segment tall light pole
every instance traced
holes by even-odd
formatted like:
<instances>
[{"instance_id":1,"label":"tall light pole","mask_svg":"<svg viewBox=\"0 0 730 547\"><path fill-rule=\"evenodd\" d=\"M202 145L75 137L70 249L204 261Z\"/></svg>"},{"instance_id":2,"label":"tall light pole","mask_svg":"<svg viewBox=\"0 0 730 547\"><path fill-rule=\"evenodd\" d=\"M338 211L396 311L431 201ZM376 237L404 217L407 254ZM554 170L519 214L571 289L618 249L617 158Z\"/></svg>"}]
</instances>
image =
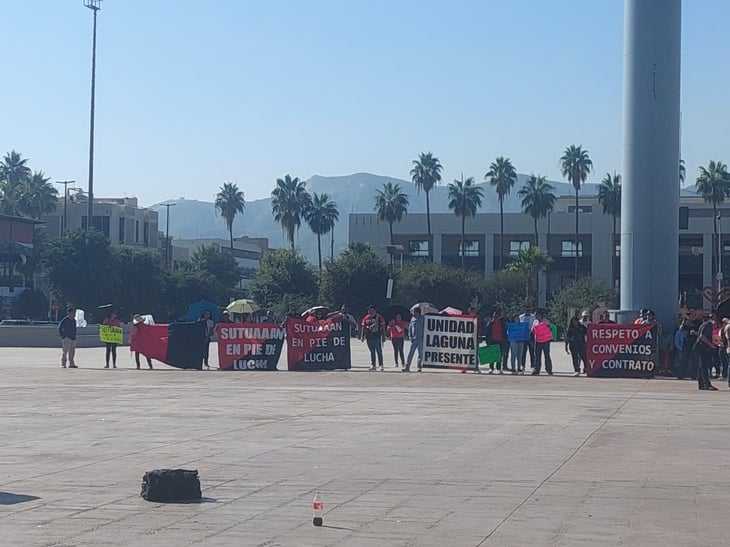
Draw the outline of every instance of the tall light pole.
<instances>
[{"instance_id":1,"label":"tall light pole","mask_svg":"<svg viewBox=\"0 0 730 547\"><path fill-rule=\"evenodd\" d=\"M168 271L171 264L170 260L171 248L171 244L169 236L169 229L170 207L177 205L174 203L166 203L161 206L166 207L166 243L165 262L165 266Z\"/></svg>"},{"instance_id":2,"label":"tall light pole","mask_svg":"<svg viewBox=\"0 0 730 547\"><path fill-rule=\"evenodd\" d=\"M67 186L76 182L75 180L70 180L66 181L56 181L56 184L64 184L64 206L62 223L61 232L61 236L65 235L65 233L67 226L67 207L68 195Z\"/></svg>"},{"instance_id":3,"label":"tall light pole","mask_svg":"<svg viewBox=\"0 0 730 547\"><path fill-rule=\"evenodd\" d=\"M718 305L719 303L720 293L723 288L722 254L723 250L722 239L721 218L721 214L718 212L716 220L717 224L718 231L717 254L718 259L717 262L717 287Z\"/></svg>"},{"instance_id":4,"label":"tall light pole","mask_svg":"<svg viewBox=\"0 0 730 547\"><path fill-rule=\"evenodd\" d=\"M93 226L93 180L94 156L94 127L95 105L95 83L96 61L97 16L97 12L101 9L100 5L102 0L84 0L84 6L93 11L93 31L92 54L91 96L90 109L90 128L89 151L88 193L87 230Z\"/></svg>"}]
</instances>

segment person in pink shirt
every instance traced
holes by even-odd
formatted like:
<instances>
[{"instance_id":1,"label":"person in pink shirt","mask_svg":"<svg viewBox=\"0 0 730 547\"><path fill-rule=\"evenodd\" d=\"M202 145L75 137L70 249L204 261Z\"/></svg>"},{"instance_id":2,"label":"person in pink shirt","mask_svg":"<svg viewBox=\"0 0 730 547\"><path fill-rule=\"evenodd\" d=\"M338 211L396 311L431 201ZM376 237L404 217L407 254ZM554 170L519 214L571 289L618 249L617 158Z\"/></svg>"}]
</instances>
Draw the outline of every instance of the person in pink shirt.
<instances>
[{"instance_id":1,"label":"person in pink shirt","mask_svg":"<svg viewBox=\"0 0 730 547\"><path fill-rule=\"evenodd\" d=\"M110 362L110 358L111 356L112 367L116 369L117 354L116 349L118 344L106 342L105 368L109 368ZM109 317L105 318L102 323L103 325L113 327L121 327L121 323L118 318L116 310L112 310Z\"/></svg>"},{"instance_id":2,"label":"person in pink shirt","mask_svg":"<svg viewBox=\"0 0 730 547\"><path fill-rule=\"evenodd\" d=\"M398 312L393 320L389 321L387 328L388 337L390 338L394 349L395 365L397 368L399 365L399 356L400 358L400 364L405 368L404 343L408 327L408 323L402 319L402 315Z\"/></svg>"}]
</instances>

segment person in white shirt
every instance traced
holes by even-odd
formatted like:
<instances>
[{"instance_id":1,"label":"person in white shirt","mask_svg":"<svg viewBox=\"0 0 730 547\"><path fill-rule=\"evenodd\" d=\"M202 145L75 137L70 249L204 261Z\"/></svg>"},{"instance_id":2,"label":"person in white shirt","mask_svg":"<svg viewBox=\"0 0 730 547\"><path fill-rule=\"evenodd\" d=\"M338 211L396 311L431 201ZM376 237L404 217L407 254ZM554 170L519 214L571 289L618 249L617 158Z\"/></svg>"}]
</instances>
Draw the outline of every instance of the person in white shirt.
<instances>
[{"instance_id":1,"label":"person in white shirt","mask_svg":"<svg viewBox=\"0 0 730 547\"><path fill-rule=\"evenodd\" d=\"M583 310L580 320L580 324L587 328L591 323L590 318L590 314L588 310Z\"/></svg>"}]
</instances>

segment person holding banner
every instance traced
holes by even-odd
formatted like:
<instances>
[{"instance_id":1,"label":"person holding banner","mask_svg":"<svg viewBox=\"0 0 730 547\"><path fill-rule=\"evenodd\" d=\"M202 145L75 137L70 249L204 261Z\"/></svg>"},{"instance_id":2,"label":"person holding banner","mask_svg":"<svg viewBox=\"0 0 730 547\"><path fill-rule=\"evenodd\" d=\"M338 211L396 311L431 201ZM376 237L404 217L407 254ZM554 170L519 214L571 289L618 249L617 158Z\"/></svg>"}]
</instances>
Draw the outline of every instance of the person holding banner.
<instances>
[{"instance_id":1,"label":"person holding banner","mask_svg":"<svg viewBox=\"0 0 730 547\"><path fill-rule=\"evenodd\" d=\"M417 360L417 368L418 372L422 372L422 343L424 328L424 319L420 307L413 308L413 315L408 326L408 336L410 343L409 353L404 367L401 372L410 372L410 366L415 352L417 351L418 355Z\"/></svg>"},{"instance_id":2,"label":"person holding banner","mask_svg":"<svg viewBox=\"0 0 730 547\"><path fill-rule=\"evenodd\" d=\"M507 322L503 319L501 310L498 309L493 312L492 317L485 327L485 335L488 345L498 345L500 348L501 356L500 360L497 364L499 367L499 373L502 374L506 368L509 356L509 343L507 337ZM495 363L489 363L489 374L493 374ZM479 370L477 365L477 372Z\"/></svg>"},{"instance_id":3,"label":"person holding banner","mask_svg":"<svg viewBox=\"0 0 730 547\"><path fill-rule=\"evenodd\" d=\"M712 386L710 379L710 370L712 366L712 355L715 347L712 341L713 320L712 315L708 312L704 312L703 317L703 321L698 330L698 337L695 343L694 350L697 354L700 361L698 373L698 386L699 390L710 390L717 391L716 387Z\"/></svg>"},{"instance_id":4,"label":"person holding banner","mask_svg":"<svg viewBox=\"0 0 730 547\"><path fill-rule=\"evenodd\" d=\"M135 314L132 319L132 325L130 331L129 341L130 345L130 352L134 351L134 358L136 365L137 370L140 370L140 352L133 349L138 331L141 325L145 324L145 318L139 314ZM154 369L153 368L152 362L149 357L145 355L146 360L150 370Z\"/></svg>"},{"instance_id":5,"label":"person holding banner","mask_svg":"<svg viewBox=\"0 0 730 547\"><path fill-rule=\"evenodd\" d=\"M112 342L106 342L105 364L105 368L109 368L111 356L112 368L117 368L116 364L117 358L117 351L116 353L117 344ZM117 311L111 309L110 316L104 319L102 323L105 326L121 328L121 323L117 316Z\"/></svg>"},{"instance_id":6,"label":"person holding banner","mask_svg":"<svg viewBox=\"0 0 730 547\"><path fill-rule=\"evenodd\" d=\"M550 354L550 344L552 340L552 331L548 319L546 318L543 310L536 311L536 318L532 328L535 339L535 347L536 363L532 375L539 375L542 367L542 357L544 354L545 360L545 368L548 375L553 375L552 368L552 362Z\"/></svg>"},{"instance_id":7,"label":"person holding banner","mask_svg":"<svg viewBox=\"0 0 730 547\"><path fill-rule=\"evenodd\" d=\"M588 371L586 351L586 341L587 329L585 325L574 316L571 319L565 335L565 350L571 357L574 370L574 376L579 376L581 368L580 363L582 359L583 362L583 370L586 375Z\"/></svg>"},{"instance_id":8,"label":"person holding banner","mask_svg":"<svg viewBox=\"0 0 730 547\"><path fill-rule=\"evenodd\" d=\"M408 325L402 318L401 314L397 313L394 319L389 322L387 328L388 335L391 340L394 350L395 366L398 367L400 358L400 364L405 368L404 343Z\"/></svg>"},{"instance_id":9,"label":"person holding banner","mask_svg":"<svg viewBox=\"0 0 730 547\"><path fill-rule=\"evenodd\" d=\"M366 341L370 354L371 364L370 371L376 371L376 356L380 371L384 371L382 345L385 340L385 336L386 325L383 316L378 314L374 305L370 305L365 316L362 321L361 335L360 339Z\"/></svg>"},{"instance_id":10,"label":"person holding banner","mask_svg":"<svg viewBox=\"0 0 730 547\"><path fill-rule=\"evenodd\" d=\"M524 375L526 351L524 346L529 342L530 330L527 324L520 321L518 316L514 316L507 326L507 335L509 343L509 349L511 366L513 374L519 374Z\"/></svg>"}]
</instances>

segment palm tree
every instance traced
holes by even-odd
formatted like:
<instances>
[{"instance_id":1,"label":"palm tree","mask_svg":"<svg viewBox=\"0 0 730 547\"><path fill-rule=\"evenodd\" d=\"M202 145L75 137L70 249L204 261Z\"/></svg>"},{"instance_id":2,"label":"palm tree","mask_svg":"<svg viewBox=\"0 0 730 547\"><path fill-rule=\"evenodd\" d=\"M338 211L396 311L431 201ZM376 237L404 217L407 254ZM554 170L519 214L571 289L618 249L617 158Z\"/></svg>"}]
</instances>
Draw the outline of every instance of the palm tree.
<instances>
[{"instance_id":1,"label":"palm tree","mask_svg":"<svg viewBox=\"0 0 730 547\"><path fill-rule=\"evenodd\" d=\"M0 179L12 187L16 187L31 177L31 169L27 166L28 158L22 158L22 155L13 150L6 154L0 164Z\"/></svg>"},{"instance_id":2,"label":"palm tree","mask_svg":"<svg viewBox=\"0 0 730 547\"><path fill-rule=\"evenodd\" d=\"M696 180L696 192L701 195L706 203L711 203L713 207L714 230L713 249L713 255L716 261L715 264L719 263L718 250L719 232L717 214L717 206L724 202L725 198L730 197L730 175L725 164L720 161L711 160L706 168L701 165L699 169L700 174Z\"/></svg>"},{"instance_id":3,"label":"palm tree","mask_svg":"<svg viewBox=\"0 0 730 547\"><path fill-rule=\"evenodd\" d=\"M277 179L275 188L272 192L271 206L275 221L280 223L293 252L295 234L301 226L301 222L311 205L311 196L306 190L306 182L302 181L297 177L291 178L288 174L282 179Z\"/></svg>"},{"instance_id":4,"label":"palm tree","mask_svg":"<svg viewBox=\"0 0 730 547\"><path fill-rule=\"evenodd\" d=\"M526 277L526 301L537 307L537 282L539 273L547 268L552 261L547 253L536 247L531 247L527 249L520 249L517 254L511 261L507 268L508 270L523 273ZM535 285L534 299L531 294L531 285Z\"/></svg>"},{"instance_id":5,"label":"palm tree","mask_svg":"<svg viewBox=\"0 0 730 547\"><path fill-rule=\"evenodd\" d=\"M485 174L485 178L495 189L498 196L500 208L500 240L499 269L501 269L504 255L504 243L503 204L505 196L509 195L512 188L517 181L517 173L509 158L505 158L500 156L490 165L489 171Z\"/></svg>"},{"instance_id":6,"label":"palm tree","mask_svg":"<svg viewBox=\"0 0 730 547\"><path fill-rule=\"evenodd\" d=\"M615 272L614 263L616 239L616 221L621 211L621 175L614 173L606 173L598 189L598 202L602 205L603 213L612 216L613 223L612 238L611 267L611 279L613 285L615 278Z\"/></svg>"},{"instance_id":7,"label":"palm tree","mask_svg":"<svg viewBox=\"0 0 730 547\"><path fill-rule=\"evenodd\" d=\"M579 244L579 209L578 194L582 184L586 182L587 176L591 172L592 164L587 150L583 150L581 146L571 145L565 149L563 156L560 158L561 166L561 172L572 184L575 190L575 271L574 275L576 282L578 278Z\"/></svg>"},{"instance_id":8,"label":"palm tree","mask_svg":"<svg viewBox=\"0 0 730 547\"><path fill-rule=\"evenodd\" d=\"M409 202L409 198L401 189L400 185L388 182L383 185L383 189L376 191L374 211L376 211L378 220L389 223L390 245L393 245L393 224L400 221L407 212ZM391 253L391 267L392 269L393 256Z\"/></svg>"},{"instance_id":9,"label":"palm tree","mask_svg":"<svg viewBox=\"0 0 730 547\"><path fill-rule=\"evenodd\" d=\"M237 215L243 213L245 208L245 203L244 192L240 190L235 183L225 182L216 196L215 205L216 212L222 216L226 223L229 232L230 242L230 248L233 249L233 223Z\"/></svg>"},{"instance_id":10,"label":"palm tree","mask_svg":"<svg viewBox=\"0 0 730 547\"><path fill-rule=\"evenodd\" d=\"M484 196L483 189L476 185L473 177L464 178L463 173L460 180L456 180L448 185L448 197L449 199L448 208L454 212L456 216L461 219L461 241L460 245L461 255L461 263L463 269L465 262L466 245L465 238L465 220L467 216L474 217L478 208L482 206L482 199Z\"/></svg>"},{"instance_id":11,"label":"palm tree","mask_svg":"<svg viewBox=\"0 0 730 547\"><path fill-rule=\"evenodd\" d=\"M321 236L333 230L335 223L339 217L336 203L332 201L326 192L322 194L312 193L312 205L305 213L305 219L313 233L317 235L318 253L318 262L320 273L322 269Z\"/></svg>"},{"instance_id":12,"label":"palm tree","mask_svg":"<svg viewBox=\"0 0 730 547\"><path fill-rule=\"evenodd\" d=\"M411 169L410 174L418 192L422 190L426 193L426 198L427 228L429 249L429 260L431 260L432 254L431 230L430 217L430 206L429 193L441 180L441 172L443 168L439 160L430 152L420 154L418 159L413 161L414 167Z\"/></svg>"},{"instance_id":13,"label":"palm tree","mask_svg":"<svg viewBox=\"0 0 730 547\"><path fill-rule=\"evenodd\" d=\"M522 198L521 204L523 212L531 217L534 222L535 242L535 246L538 246L538 219L545 218L553 210L557 198L553 192L556 188L546 181L546 177L532 174L528 179L525 184L518 192L518 196Z\"/></svg>"},{"instance_id":14,"label":"palm tree","mask_svg":"<svg viewBox=\"0 0 730 547\"><path fill-rule=\"evenodd\" d=\"M44 176L44 172L34 172L30 178L21 182L16 191L17 207L17 211L34 219L39 219L42 215L51 213L55 211L58 199L58 190L49 182L50 178Z\"/></svg>"}]
</instances>

